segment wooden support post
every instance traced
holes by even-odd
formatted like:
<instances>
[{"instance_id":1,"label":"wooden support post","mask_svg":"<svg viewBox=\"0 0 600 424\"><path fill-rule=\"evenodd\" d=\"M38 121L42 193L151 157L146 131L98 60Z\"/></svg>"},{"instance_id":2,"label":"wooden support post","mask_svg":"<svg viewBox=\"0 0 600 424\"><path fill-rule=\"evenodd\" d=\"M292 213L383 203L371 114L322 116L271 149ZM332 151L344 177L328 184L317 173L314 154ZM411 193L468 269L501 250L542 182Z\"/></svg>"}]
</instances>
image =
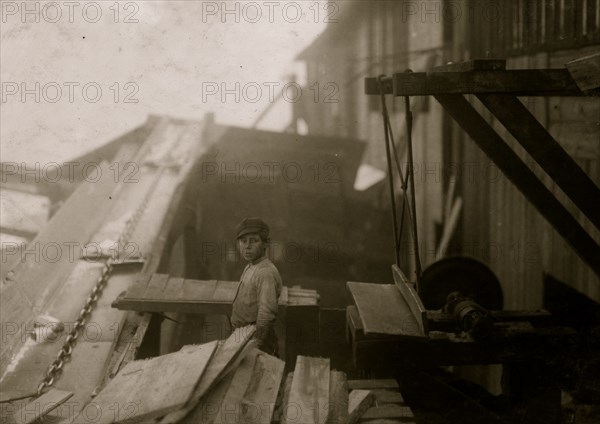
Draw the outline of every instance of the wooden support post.
<instances>
[{"instance_id":1,"label":"wooden support post","mask_svg":"<svg viewBox=\"0 0 600 424\"><path fill-rule=\"evenodd\" d=\"M542 167L545 171L573 201L592 222L600 230L600 190L589 177L563 148L546 130L520 101L514 96L487 94L478 94L478 98L508 130L525 149Z\"/></svg>"},{"instance_id":2,"label":"wooden support post","mask_svg":"<svg viewBox=\"0 0 600 424\"><path fill-rule=\"evenodd\" d=\"M571 246L580 257L596 274L600 276L600 247L596 242L582 227L578 222L519 157L473 107L462 95L436 95L435 97L446 110L461 126L509 179L525 196Z\"/></svg>"}]
</instances>

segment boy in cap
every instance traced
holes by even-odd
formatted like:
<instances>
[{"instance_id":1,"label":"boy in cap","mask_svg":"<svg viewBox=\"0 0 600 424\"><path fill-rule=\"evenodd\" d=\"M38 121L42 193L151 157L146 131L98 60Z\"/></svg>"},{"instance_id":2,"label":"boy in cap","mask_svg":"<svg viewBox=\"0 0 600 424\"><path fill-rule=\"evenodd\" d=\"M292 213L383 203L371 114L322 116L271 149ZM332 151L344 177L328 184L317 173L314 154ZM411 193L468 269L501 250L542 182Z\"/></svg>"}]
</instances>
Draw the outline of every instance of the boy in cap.
<instances>
[{"instance_id":1,"label":"boy in cap","mask_svg":"<svg viewBox=\"0 0 600 424\"><path fill-rule=\"evenodd\" d=\"M277 355L277 340L274 329L274 322L276 318L278 309L278 299L282 289L282 282L281 277L276 267L266 256L266 252L269 241L269 227L261 218L245 218L237 227L237 235L238 247L241 255L248 263L242 274L237 293L234 299L231 320L231 324L234 329L252 324L256 324L256 331L254 336L260 349L269 354Z\"/></svg>"}]
</instances>

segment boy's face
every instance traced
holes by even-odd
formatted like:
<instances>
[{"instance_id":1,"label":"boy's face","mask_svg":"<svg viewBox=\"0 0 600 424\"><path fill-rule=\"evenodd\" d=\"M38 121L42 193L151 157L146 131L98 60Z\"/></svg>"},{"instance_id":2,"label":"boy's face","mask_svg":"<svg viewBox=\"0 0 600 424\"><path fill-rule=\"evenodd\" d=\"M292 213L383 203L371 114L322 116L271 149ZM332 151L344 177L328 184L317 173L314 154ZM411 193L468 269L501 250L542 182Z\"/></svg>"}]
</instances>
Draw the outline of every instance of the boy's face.
<instances>
[{"instance_id":1,"label":"boy's face","mask_svg":"<svg viewBox=\"0 0 600 424\"><path fill-rule=\"evenodd\" d=\"M258 233L249 233L238 238L238 245L241 256L246 260L250 262L258 259L263 256L264 251L266 247L266 243L261 239Z\"/></svg>"}]
</instances>

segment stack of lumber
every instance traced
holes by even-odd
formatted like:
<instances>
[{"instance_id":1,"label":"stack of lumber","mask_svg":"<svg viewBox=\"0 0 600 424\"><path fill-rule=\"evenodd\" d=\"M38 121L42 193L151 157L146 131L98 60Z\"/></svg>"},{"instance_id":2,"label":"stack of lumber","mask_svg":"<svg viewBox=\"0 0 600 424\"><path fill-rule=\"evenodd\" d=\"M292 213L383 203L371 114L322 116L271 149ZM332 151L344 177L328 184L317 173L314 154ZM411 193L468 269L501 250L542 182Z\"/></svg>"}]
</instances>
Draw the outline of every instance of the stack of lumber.
<instances>
[{"instance_id":1,"label":"stack of lumber","mask_svg":"<svg viewBox=\"0 0 600 424\"><path fill-rule=\"evenodd\" d=\"M286 305L319 305L320 296L316 290L308 289L303 289L299 286L295 285L295 286L289 288L284 286L282 295L287 299Z\"/></svg>"},{"instance_id":2,"label":"stack of lumber","mask_svg":"<svg viewBox=\"0 0 600 424\"><path fill-rule=\"evenodd\" d=\"M414 423L415 421L413 413L410 407L405 404L402 394L398 390L398 386L396 380L351 380L347 382L349 390L348 419L348 424L365 423L375 424L410 423Z\"/></svg>"},{"instance_id":3,"label":"stack of lumber","mask_svg":"<svg viewBox=\"0 0 600 424\"><path fill-rule=\"evenodd\" d=\"M257 349L251 339L256 329L252 326L236 329L228 339L199 345L184 346L180 351L150 359L130 362L108 383L73 422L115 423L130 422L215 424L222 423L270 423L284 370L284 362Z\"/></svg>"}]
</instances>

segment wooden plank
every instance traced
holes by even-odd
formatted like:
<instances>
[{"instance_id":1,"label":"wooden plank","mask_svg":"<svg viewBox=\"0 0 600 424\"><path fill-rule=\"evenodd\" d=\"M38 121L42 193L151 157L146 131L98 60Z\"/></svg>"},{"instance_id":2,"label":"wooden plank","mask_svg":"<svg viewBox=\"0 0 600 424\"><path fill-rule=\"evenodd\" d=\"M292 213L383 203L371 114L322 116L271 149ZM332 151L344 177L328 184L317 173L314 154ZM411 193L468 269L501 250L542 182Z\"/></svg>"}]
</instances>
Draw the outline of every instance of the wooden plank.
<instances>
[{"instance_id":1,"label":"wooden plank","mask_svg":"<svg viewBox=\"0 0 600 424\"><path fill-rule=\"evenodd\" d=\"M535 160L541 165L544 170L573 201L598 229L600 229L600 212L598 208L600 204L600 189L564 149L546 130L523 104L516 97L480 94L476 97L484 104ZM598 70L600 74L600 53L598 59ZM600 85L600 76L598 81Z\"/></svg>"},{"instance_id":2,"label":"wooden plank","mask_svg":"<svg viewBox=\"0 0 600 424\"><path fill-rule=\"evenodd\" d=\"M223 302L232 303L234 299L237 292L239 285L239 281L217 281L216 288L213 294L213 301L218 302Z\"/></svg>"},{"instance_id":3,"label":"wooden plank","mask_svg":"<svg viewBox=\"0 0 600 424\"><path fill-rule=\"evenodd\" d=\"M327 417L327 411L329 403L330 367L330 362L328 358L318 358L302 356L298 356L294 372L289 399L288 406L294 405L297 410L298 415L296 420L291 421L300 424L314 424L318 423L325 424Z\"/></svg>"},{"instance_id":4,"label":"wooden plank","mask_svg":"<svg viewBox=\"0 0 600 424\"><path fill-rule=\"evenodd\" d=\"M374 284L368 283L348 282L347 285L358 309L362 321L364 334L378 334L412 336L421 336L424 334L420 330L419 325L412 313L409 306L400 293L397 287L392 284Z\"/></svg>"},{"instance_id":5,"label":"wooden plank","mask_svg":"<svg viewBox=\"0 0 600 424\"><path fill-rule=\"evenodd\" d=\"M255 332L255 326L247 326L235 330L228 339L223 342L218 348L203 374L199 384L195 389L191 397L184 407L179 410L165 416L160 422L162 424L175 423L185 418L191 423L199 421L199 417L203 412L201 407L197 407L199 401L225 374L227 368L237 357L247 344Z\"/></svg>"},{"instance_id":6,"label":"wooden plank","mask_svg":"<svg viewBox=\"0 0 600 424\"><path fill-rule=\"evenodd\" d=\"M94 408L99 412L97 422L101 424L130 420L149 420L159 417L183 407L190 398L216 349L217 341L202 345L194 346L185 346L180 351L150 359L131 362L122 369L93 400ZM88 411L84 408L85 416L83 412L73 421L78 422L86 419Z\"/></svg>"},{"instance_id":7,"label":"wooden plank","mask_svg":"<svg viewBox=\"0 0 600 424\"><path fill-rule=\"evenodd\" d=\"M140 277L135 280L130 286L127 290L125 296L135 298L143 296L144 293L153 275L140 275Z\"/></svg>"},{"instance_id":8,"label":"wooden plank","mask_svg":"<svg viewBox=\"0 0 600 424\"><path fill-rule=\"evenodd\" d=\"M348 380L348 386L350 390L354 390L358 389L365 390L382 389L399 390L399 387L397 381L393 379L371 379L367 380Z\"/></svg>"},{"instance_id":9,"label":"wooden plank","mask_svg":"<svg viewBox=\"0 0 600 424\"><path fill-rule=\"evenodd\" d=\"M579 88L583 91L600 88L600 53L590 55L568 62L565 66Z\"/></svg>"},{"instance_id":10,"label":"wooden plank","mask_svg":"<svg viewBox=\"0 0 600 424\"><path fill-rule=\"evenodd\" d=\"M206 395L205 397L200 400L196 407L194 424L212 424L213 422L222 412L221 406L234 377L234 373L230 373L224 376ZM188 422L193 423L185 418L182 423Z\"/></svg>"},{"instance_id":11,"label":"wooden plank","mask_svg":"<svg viewBox=\"0 0 600 424\"><path fill-rule=\"evenodd\" d=\"M164 291L166 286L169 279L169 275L165 274L153 274L143 295L143 298L148 299L164 299Z\"/></svg>"},{"instance_id":12,"label":"wooden plank","mask_svg":"<svg viewBox=\"0 0 600 424\"><path fill-rule=\"evenodd\" d=\"M29 424L45 416L69 399L73 396L73 392L72 392L51 388L50 390L38 398L28 403L14 414L13 418L17 424Z\"/></svg>"},{"instance_id":13,"label":"wooden plank","mask_svg":"<svg viewBox=\"0 0 600 424\"><path fill-rule=\"evenodd\" d=\"M220 405L220 412L215 418L213 424L221 424L231 422L240 423L242 412L241 404L252 378L255 365L259 350L254 347L243 359L235 371L230 385Z\"/></svg>"},{"instance_id":14,"label":"wooden plank","mask_svg":"<svg viewBox=\"0 0 600 424\"><path fill-rule=\"evenodd\" d=\"M338 371L330 371L329 394L329 401L328 414L326 422L328 424L344 424L348 423L349 396L348 391L346 374Z\"/></svg>"},{"instance_id":15,"label":"wooden plank","mask_svg":"<svg viewBox=\"0 0 600 424\"><path fill-rule=\"evenodd\" d=\"M183 299L212 299L215 289L216 291L217 280L203 281L197 280L193 280L185 279L183 287Z\"/></svg>"},{"instance_id":16,"label":"wooden plank","mask_svg":"<svg viewBox=\"0 0 600 424\"><path fill-rule=\"evenodd\" d=\"M365 390L355 389L350 392L349 397L348 411L349 413L348 423L353 424L357 423L361 416L370 408L374 401L374 397L373 393L369 390Z\"/></svg>"},{"instance_id":17,"label":"wooden plank","mask_svg":"<svg viewBox=\"0 0 600 424\"><path fill-rule=\"evenodd\" d=\"M400 293L408 305L412 314L419 326L420 333L424 335L426 332L426 313L427 311L417 293L405 275L395 263L392 267L393 276L396 287L399 289Z\"/></svg>"},{"instance_id":18,"label":"wooden plank","mask_svg":"<svg viewBox=\"0 0 600 424\"><path fill-rule=\"evenodd\" d=\"M408 418L414 421L414 415L411 408L406 406L392 405L387 405L385 406L377 407L373 407L367 410L362 416L360 422L365 422L369 420L387 418L391 418L404 419Z\"/></svg>"},{"instance_id":19,"label":"wooden plank","mask_svg":"<svg viewBox=\"0 0 600 424\"><path fill-rule=\"evenodd\" d=\"M182 300L184 279L182 278L170 278L168 282L164 291L163 295L165 299Z\"/></svg>"},{"instance_id":20,"label":"wooden plank","mask_svg":"<svg viewBox=\"0 0 600 424\"><path fill-rule=\"evenodd\" d=\"M384 86L385 94L393 94L397 96L410 96L489 93L510 94L518 96L538 96L542 95L571 96L579 96L584 95L566 69L543 69L525 70L520 70L455 72L431 72L395 73L392 78L393 91L389 91L389 83ZM375 78L365 78L365 93L371 95L379 94L379 87Z\"/></svg>"},{"instance_id":21,"label":"wooden plank","mask_svg":"<svg viewBox=\"0 0 600 424\"><path fill-rule=\"evenodd\" d=\"M371 391L375 398L375 402L377 406L393 403L394 404L404 405L405 403L404 399L401 393L397 391L388 390L380 389L376 389Z\"/></svg>"},{"instance_id":22,"label":"wooden plank","mask_svg":"<svg viewBox=\"0 0 600 424\"><path fill-rule=\"evenodd\" d=\"M286 377L283 390L282 401L278 409L275 414L275 419L279 418L279 422L282 424L287 424L289 420L290 423L295 421L297 417L297 408L293 405L289 405L289 401L294 372L289 372ZM293 406L292 412L288 406Z\"/></svg>"},{"instance_id":23,"label":"wooden plank","mask_svg":"<svg viewBox=\"0 0 600 424\"><path fill-rule=\"evenodd\" d=\"M563 205L558 201L554 195L484 119L464 97L452 95L437 95L436 98L446 110L461 126L507 177L570 245L583 261L587 263L596 274L600 276L600 247Z\"/></svg>"},{"instance_id":24,"label":"wooden plank","mask_svg":"<svg viewBox=\"0 0 600 424\"><path fill-rule=\"evenodd\" d=\"M195 280L171 279L163 285L163 278L153 277L145 293L140 293L141 289L137 286L117 298L113 304L116 309L150 312L168 312L214 314L230 314L232 304L239 282L233 281L221 281L213 280L205 281Z\"/></svg>"},{"instance_id":25,"label":"wooden plank","mask_svg":"<svg viewBox=\"0 0 600 424\"><path fill-rule=\"evenodd\" d=\"M273 417L274 407L281 383L285 366L285 363L277 358L261 352L257 357L255 363L252 377L241 402L241 416L239 422L241 424L251 423L262 424L270 424Z\"/></svg>"}]
</instances>

